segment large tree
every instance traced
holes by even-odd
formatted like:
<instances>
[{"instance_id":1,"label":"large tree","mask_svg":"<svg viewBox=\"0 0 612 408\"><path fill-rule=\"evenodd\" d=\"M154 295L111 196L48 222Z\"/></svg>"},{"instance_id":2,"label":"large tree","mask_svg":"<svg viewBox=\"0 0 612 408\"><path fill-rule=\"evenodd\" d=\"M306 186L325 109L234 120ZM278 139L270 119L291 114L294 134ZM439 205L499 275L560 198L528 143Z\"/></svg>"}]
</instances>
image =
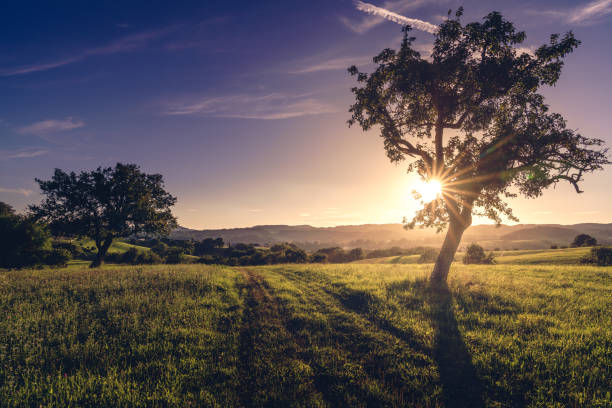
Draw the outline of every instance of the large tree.
<instances>
[{"instance_id":1,"label":"large tree","mask_svg":"<svg viewBox=\"0 0 612 408\"><path fill-rule=\"evenodd\" d=\"M609 162L602 140L587 138L568 128L562 116L550 111L538 89L542 86L555 84L560 76L564 58L580 44L570 31L563 36L552 35L549 42L532 52L520 46L527 37L497 12L489 13L483 21L463 25L460 20L462 8L453 17L449 16L438 28L430 57L424 57L411 46L415 38L409 36L410 27L406 26L399 51L385 49L373 59L378 66L373 73L361 73L354 65L348 71L357 77L359 86L352 88L356 101L350 108L352 115L348 125L358 124L365 130L379 128L387 155L392 162L409 161L408 170L416 172L426 181L437 180L442 186L442 195L437 199L426 204L406 226L434 227L448 230L430 280L438 284L446 282L450 266L464 231L471 223L473 214L488 217L499 224L504 216L512 220L518 220L503 199L521 194L527 197L539 197L545 189L562 181L569 182L579 194L583 174L600 169Z\"/></svg>"},{"instance_id":2,"label":"large tree","mask_svg":"<svg viewBox=\"0 0 612 408\"><path fill-rule=\"evenodd\" d=\"M105 256L114 239L141 233L166 235L177 223L169 208L176 203L176 198L164 190L162 175L158 174L144 174L136 164L118 164L113 168L98 168L91 172L84 171L79 174L74 172L68 173L56 168L51 180L45 181L36 179L45 197L39 206L31 206L30 210L35 217L47 221L53 233L68 236L89 237L94 241L98 251L96 258L90 266L95 267L102 264Z\"/></svg>"}]
</instances>

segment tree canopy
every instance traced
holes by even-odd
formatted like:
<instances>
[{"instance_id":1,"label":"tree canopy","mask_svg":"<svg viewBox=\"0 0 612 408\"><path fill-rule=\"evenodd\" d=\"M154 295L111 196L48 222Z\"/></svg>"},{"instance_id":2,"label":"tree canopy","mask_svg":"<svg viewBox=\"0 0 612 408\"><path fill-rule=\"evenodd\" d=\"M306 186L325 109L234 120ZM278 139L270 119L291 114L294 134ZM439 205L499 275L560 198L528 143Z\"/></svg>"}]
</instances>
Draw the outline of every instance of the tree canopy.
<instances>
[{"instance_id":1,"label":"tree canopy","mask_svg":"<svg viewBox=\"0 0 612 408\"><path fill-rule=\"evenodd\" d=\"M98 255L92 266L99 266L103 261L104 257L114 238L144 233L166 235L176 226L176 220L169 208L176 203L176 198L164 190L163 179L160 174L144 174L137 165L117 163L114 168L98 168L92 171L84 171L78 174L74 172L67 173L56 168L51 180L45 181L36 179L45 197L39 206L31 206L30 211L38 219L46 221L55 235L87 237L93 239L98 250Z\"/></svg>"},{"instance_id":2,"label":"tree canopy","mask_svg":"<svg viewBox=\"0 0 612 408\"><path fill-rule=\"evenodd\" d=\"M373 73L362 73L353 65L348 71L357 78L359 86L351 88L356 100L349 110L352 114L349 125L358 124L364 130L379 128L387 155L392 162L409 161L408 170L416 172L425 180L438 180L442 186L442 197L425 204L412 220L406 222L407 227L434 227L440 230L448 228L446 238L432 274L432 281L444 282L464 230L471 224L473 214L487 217L500 224L503 217L519 221L504 199L520 194L530 198L540 196L545 189L562 181L569 182L579 194L584 174L600 169L609 162L602 140L585 137L569 128L561 115L550 111L538 89L546 85L554 85L560 77L564 58L580 44L572 33L551 35L550 41L532 52L520 46L527 36L497 12L489 13L482 21L463 25L460 20L463 12L461 7L452 18L450 14L436 32L431 55L424 57L414 49L409 25L403 29L404 34L399 51L385 49L373 59L378 66Z\"/></svg>"},{"instance_id":3,"label":"tree canopy","mask_svg":"<svg viewBox=\"0 0 612 408\"><path fill-rule=\"evenodd\" d=\"M61 264L65 262L61 259L57 262L53 262L53 258L57 258L57 255L62 255L57 251L52 250L50 240L50 235L48 230L45 225L36 222L32 219L15 213L14 209L6 203L0 202L0 268L14 268L29 267L44 264Z\"/></svg>"}]
</instances>

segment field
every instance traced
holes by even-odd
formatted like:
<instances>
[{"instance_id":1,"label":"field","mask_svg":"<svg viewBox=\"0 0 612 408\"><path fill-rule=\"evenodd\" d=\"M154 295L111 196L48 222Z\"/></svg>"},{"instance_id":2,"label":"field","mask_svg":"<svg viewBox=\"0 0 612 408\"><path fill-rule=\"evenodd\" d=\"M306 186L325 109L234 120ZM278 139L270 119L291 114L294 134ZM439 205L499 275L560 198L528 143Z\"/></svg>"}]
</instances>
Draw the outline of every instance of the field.
<instances>
[{"instance_id":1,"label":"field","mask_svg":"<svg viewBox=\"0 0 612 408\"><path fill-rule=\"evenodd\" d=\"M580 260L590 252L591 247L581 247L577 248L552 249L542 250L524 250L502 251L491 251L494 255L496 264L514 264L529 265L550 264L557 265L580 264ZM405 256L393 256L389 257L365 259L354 262L364 264L416 264L420 255L407 255ZM456 261L461 261L464 253L458 252L455 257Z\"/></svg>"},{"instance_id":2,"label":"field","mask_svg":"<svg viewBox=\"0 0 612 408\"><path fill-rule=\"evenodd\" d=\"M0 406L215 406L219 407L308 406L500 406L612 407L612 268L581 266L528 266L522 265L452 266L449 291L433 291L424 284L432 265L340 264L336 265L290 265L238 268L191 265L131 267L110 266L103 269L15 271L0 274Z\"/></svg>"}]
</instances>

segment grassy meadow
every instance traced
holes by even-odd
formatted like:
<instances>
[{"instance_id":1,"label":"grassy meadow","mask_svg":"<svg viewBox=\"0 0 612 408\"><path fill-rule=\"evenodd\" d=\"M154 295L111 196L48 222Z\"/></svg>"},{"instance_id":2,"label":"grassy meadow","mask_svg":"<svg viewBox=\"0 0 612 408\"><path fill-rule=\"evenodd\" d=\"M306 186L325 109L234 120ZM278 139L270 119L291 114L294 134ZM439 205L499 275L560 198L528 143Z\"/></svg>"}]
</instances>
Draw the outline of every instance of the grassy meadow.
<instances>
[{"instance_id":1,"label":"grassy meadow","mask_svg":"<svg viewBox=\"0 0 612 408\"><path fill-rule=\"evenodd\" d=\"M266 406L376 407L380 406L607 407L612 406L612 267L541 265L452 266L448 291L432 290L424 283L432 265L388 264L311 264L256 267L224 267L193 265L126 267L108 266L102 269L26 270L0 273L0 407L31 406L55 407L90 406L262 407Z\"/></svg>"},{"instance_id":2,"label":"grassy meadow","mask_svg":"<svg viewBox=\"0 0 612 408\"><path fill-rule=\"evenodd\" d=\"M549 249L527 250L487 251L493 253L496 264L510 264L533 265L547 264L552 265L565 265L580 264L582 258L589 254L591 247L579 247L577 248ZM401 255L396 256L377 258L372 258L356 261L353 263L368 264L417 264L420 255ZM458 251L454 260L459 261L463 260L464 253Z\"/></svg>"}]
</instances>

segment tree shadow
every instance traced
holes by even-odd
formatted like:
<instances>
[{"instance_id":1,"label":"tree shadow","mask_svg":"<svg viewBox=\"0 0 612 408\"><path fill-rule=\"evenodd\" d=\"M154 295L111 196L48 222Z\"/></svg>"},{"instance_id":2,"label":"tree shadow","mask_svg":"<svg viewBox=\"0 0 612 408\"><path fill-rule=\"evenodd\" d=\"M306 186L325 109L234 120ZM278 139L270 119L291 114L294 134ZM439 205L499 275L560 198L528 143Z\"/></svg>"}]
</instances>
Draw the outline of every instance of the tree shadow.
<instances>
[{"instance_id":1,"label":"tree shadow","mask_svg":"<svg viewBox=\"0 0 612 408\"><path fill-rule=\"evenodd\" d=\"M453 299L448 286L433 287L425 287L426 301L430 307L430 317L434 326L435 336L433 351L433 356L439 369L440 380L442 387L442 395L445 407L484 407L483 392L483 387L472 361L472 357L463 339L458 327L458 323L453 308Z\"/></svg>"}]
</instances>

